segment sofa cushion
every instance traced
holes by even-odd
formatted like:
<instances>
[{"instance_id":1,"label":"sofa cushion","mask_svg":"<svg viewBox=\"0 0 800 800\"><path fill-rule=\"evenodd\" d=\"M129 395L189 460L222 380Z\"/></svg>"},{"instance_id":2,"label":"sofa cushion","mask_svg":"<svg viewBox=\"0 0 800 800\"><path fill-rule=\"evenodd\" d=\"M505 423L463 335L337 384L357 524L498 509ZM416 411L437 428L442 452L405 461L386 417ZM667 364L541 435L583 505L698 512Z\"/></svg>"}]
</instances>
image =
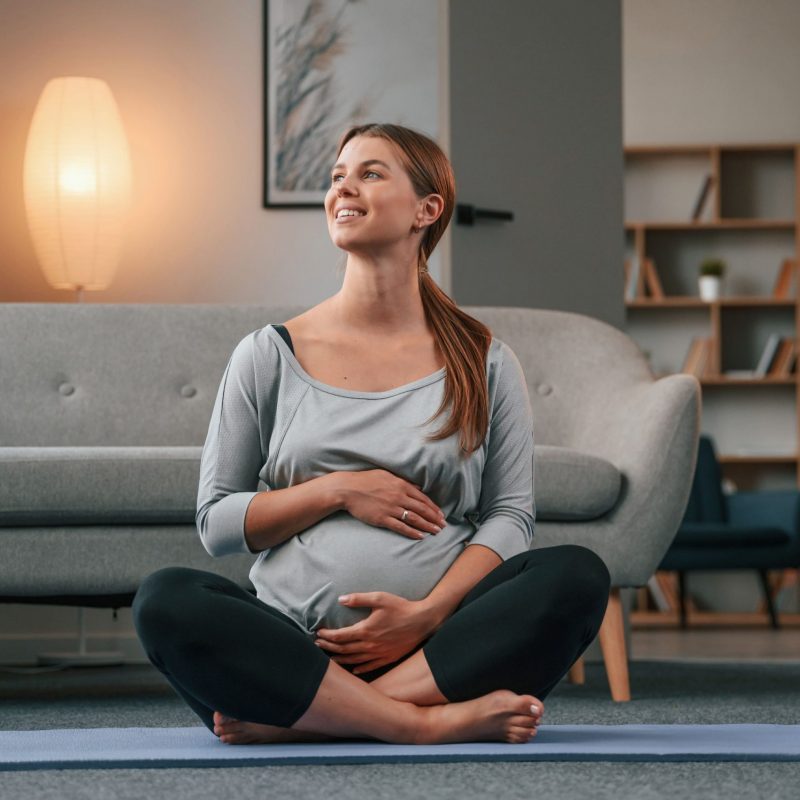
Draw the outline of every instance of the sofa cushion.
<instances>
[{"instance_id":1,"label":"sofa cushion","mask_svg":"<svg viewBox=\"0 0 800 800\"><path fill-rule=\"evenodd\" d=\"M557 446L534 445L534 490L537 520L565 520L578 521L595 519L605 514L616 504L621 489L621 473L613 464L599 457L576 450Z\"/></svg>"},{"instance_id":2,"label":"sofa cushion","mask_svg":"<svg viewBox=\"0 0 800 800\"><path fill-rule=\"evenodd\" d=\"M90 447L0 447L0 526L124 524L194 524L202 447L184 446ZM598 457L563 447L536 445L534 455L534 479L537 520L590 520L603 515L617 502L621 483L619 471L610 463Z\"/></svg>"},{"instance_id":3,"label":"sofa cushion","mask_svg":"<svg viewBox=\"0 0 800 800\"><path fill-rule=\"evenodd\" d=\"M0 526L80 525L85 524L139 524L194 523L202 446L177 446L111 447L89 446L85 447L0 447Z\"/></svg>"}]
</instances>

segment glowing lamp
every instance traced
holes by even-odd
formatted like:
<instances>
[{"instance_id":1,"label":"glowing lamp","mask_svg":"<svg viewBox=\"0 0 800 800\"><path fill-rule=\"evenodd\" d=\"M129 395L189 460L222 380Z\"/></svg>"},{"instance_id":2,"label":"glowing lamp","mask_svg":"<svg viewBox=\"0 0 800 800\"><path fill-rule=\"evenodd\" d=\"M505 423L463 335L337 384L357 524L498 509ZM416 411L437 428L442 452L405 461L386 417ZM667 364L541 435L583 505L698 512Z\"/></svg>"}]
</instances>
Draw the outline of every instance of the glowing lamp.
<instances>
[{"instance_id":1,"label":"glowing lamp","mask_svg":"<svg viewBox=\"0 0 800 800\"><path fill-rule=\"evenodd\" d=\"M78 289L97 290L106 289L111 283L118 264L131 197L131 169L128 143L117 106L109 86L103 80L83 77L62 77L50 80L43 89L32 119L24 158L24 196L28 223L36 254L48 283L57 289Z\"/></svg>"}]
</instances>

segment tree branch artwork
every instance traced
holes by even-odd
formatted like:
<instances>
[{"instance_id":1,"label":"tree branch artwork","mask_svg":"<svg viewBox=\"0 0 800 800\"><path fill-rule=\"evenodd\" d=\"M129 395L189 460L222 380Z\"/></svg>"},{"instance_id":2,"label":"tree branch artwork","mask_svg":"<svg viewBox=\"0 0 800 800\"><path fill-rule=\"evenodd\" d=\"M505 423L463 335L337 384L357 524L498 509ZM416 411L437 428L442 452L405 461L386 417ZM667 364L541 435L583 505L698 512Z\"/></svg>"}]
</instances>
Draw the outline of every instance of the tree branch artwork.
<instances>
[{"instance_id":1,"label":"tree branch artwork","mask_svg":"<svg viewBox=\"0 0 800 800\"><path fill-rule=\"evenodd\" d=\"M336 90L333 71L338 57L346 53L348 45L344 31L343 16L349 6L357 4L362 0L343 0L336 10L330 11L332 4L323 0L308 0L299 21L276 26L274 44L275 52L270 64L277 78L274 129L274 186L281 191L325 191L330 183L329 173L335 153L336 140L348 124L363 119L372 102L367 97L347 104Z\"/></svg>"}]
</instances>

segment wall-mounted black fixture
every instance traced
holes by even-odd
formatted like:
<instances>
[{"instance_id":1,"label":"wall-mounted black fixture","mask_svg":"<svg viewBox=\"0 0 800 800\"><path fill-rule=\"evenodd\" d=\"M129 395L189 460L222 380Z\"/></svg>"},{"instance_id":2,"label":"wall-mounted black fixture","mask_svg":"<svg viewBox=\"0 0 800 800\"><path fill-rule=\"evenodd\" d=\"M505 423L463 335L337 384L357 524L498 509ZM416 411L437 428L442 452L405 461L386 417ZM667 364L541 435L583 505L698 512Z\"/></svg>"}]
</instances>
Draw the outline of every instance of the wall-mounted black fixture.
<instances>
[{"instance_id":1,"label":"wall-mounted black fixture","mask_svg":"<svg viewBox=\"0 0 800 800\"><path fill-rule=\"evenodd\" d=\"M466 225L474 225L476 220L484 219L513 220L514 218L513 212L507 211L487 209L480 209L468 204L456 204L456 223Z\"/></svg>"}]
</instances>

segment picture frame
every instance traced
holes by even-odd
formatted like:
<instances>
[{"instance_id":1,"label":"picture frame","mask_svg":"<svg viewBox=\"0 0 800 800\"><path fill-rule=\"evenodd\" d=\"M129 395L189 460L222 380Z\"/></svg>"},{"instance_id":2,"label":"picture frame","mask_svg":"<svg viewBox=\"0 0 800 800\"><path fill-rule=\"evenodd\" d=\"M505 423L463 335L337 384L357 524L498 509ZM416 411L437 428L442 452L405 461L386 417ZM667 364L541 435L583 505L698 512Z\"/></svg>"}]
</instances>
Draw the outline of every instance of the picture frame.
<instances>
[{"instance_id":1,"label":"picture frame","mask_svg":"<svg viewBox=\"0 0 800 800\"><path fill-rule=\"evenodd\" d=\"M339 138L351 125L372 122L392 123L409 126L438 140L440 113L441 56L440 39L442 21L441 2L426 0L284 0L263 0L263 208L323 208Z\"/></svg>"}]
</instances>

